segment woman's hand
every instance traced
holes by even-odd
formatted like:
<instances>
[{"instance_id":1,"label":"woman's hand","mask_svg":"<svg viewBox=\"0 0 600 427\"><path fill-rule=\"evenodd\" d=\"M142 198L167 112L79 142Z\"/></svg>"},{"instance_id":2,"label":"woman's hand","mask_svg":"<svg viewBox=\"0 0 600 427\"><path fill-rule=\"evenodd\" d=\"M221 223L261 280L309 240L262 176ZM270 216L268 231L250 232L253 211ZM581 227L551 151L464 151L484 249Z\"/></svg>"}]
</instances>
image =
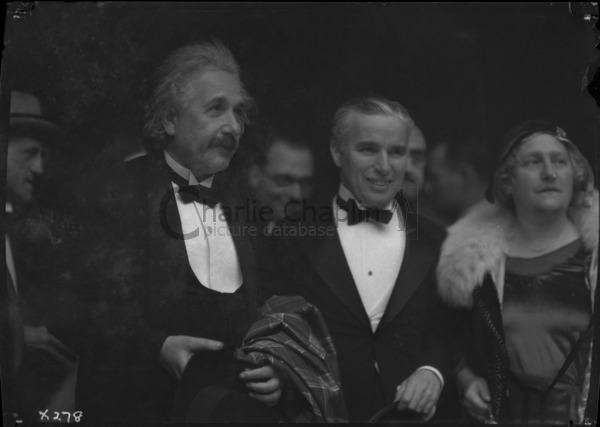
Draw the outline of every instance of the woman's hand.
<instances>
[{"instance_id":1,"label":"woman's hand","mask_svg":"<svg viewBox=\"0 0 600 427\"><path fill-rule=\"evenodd\" d=\"M486 380L481 377L474 377L468 386L467 386L463 396L463 406L467 413L474 418L480 421L484 421L490 418L491 410L490 400L491 400L488 386Z\"/></svg>"}]
</instances>

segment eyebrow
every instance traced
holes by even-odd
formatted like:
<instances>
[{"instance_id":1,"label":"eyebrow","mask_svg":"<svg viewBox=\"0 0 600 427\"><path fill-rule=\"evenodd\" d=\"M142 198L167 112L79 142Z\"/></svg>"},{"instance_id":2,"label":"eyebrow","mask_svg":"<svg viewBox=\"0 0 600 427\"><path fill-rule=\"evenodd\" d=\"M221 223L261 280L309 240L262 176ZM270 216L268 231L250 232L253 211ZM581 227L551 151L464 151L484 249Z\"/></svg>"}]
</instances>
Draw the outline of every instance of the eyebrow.
<instances>
[{"instance_id":1,"label":"eyebrow","mask_svg":"<svg viewBox=\"0 0 600 427\"><path fill-rule=\"evenodd\" d=\"M530 152L522 154L524 157L531 156L542 156L546 153L539 151L534 151ZM568 156L568 153L556 150L552 150L554 151L547 152L547 154L553 155L557 155Z\"/></svg>"},{"instance_id":2,"label":"eyebrow","mask_svg":"<svg viewBox=\"0 0 600 427\"><path fill-rule=\"evenodd\" d=\"M214 97L209 99L207 102L207 104L222 102L227 102L229 101L226 96L220 95L218 95Z\"/></svg>"},{"instance_id":3,"label":"eyebrow","mask_svg":"<svg viewBox=\"0 0 600 427\"><path fill-rule=\"evenodd\" d=\"M362 141L358 141L356 145L357 147L360 146L379 146L380 144L374 141L368 140L364 140Z\"/></svg>"},{"instance_id":4,"label":"eyebrow","mask_svg":"<svg viewBox=\"0 0 600 427\"><path fill-rule=\"evenodd\" d=\"M209 99L206 103L209 104L213 103L224 102L231 103L232 101L233 100L224 95L220 94ZM243 97L241 98L240 98L239 102L234 103L236 107L237 106L249 106L250 102Z\"/></svg>"}]
</instances>

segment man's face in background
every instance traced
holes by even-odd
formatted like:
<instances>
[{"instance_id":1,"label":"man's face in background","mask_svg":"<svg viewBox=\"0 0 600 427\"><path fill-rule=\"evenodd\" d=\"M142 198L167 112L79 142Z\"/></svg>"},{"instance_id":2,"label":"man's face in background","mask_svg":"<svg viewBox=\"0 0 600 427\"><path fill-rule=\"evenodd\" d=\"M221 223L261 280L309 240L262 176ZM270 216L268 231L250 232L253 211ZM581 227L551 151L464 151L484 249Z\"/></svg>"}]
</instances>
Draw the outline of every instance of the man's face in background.
<instances>
[{"instance_id":1,"label":"man's face in background","mask_svg":"<svg viewBox=\"0 0 600 427\"><path fill-rule=\"evenodd\" d=\"M251 186L254 190L256 198L264 205L270 207L273 212L274 220L279 220L292 213L295 207L299 207L302 200L308 198L312 193L312 181L314 174L314 161L312 153L309 149L293 146L282 140L276 142L269 148L264 166L255 165L251 168L249 178Z\"/></svg>"},{"instance_id":2,"label":"man's face in background","mask_svg":"<svg viewBox=\"0 0 600 427\"><path fill-rule=\"evenodd\" d=\"M31 136L19 136L10 138L7 151L7 199L11 202L31 203L34 198L33 190L35 181L44 173L44 158L45 152L43 144L36 138Z\"/></svg>"},{"instance_id":3,"label":"man's face in background","mask_svg":"<svg viewBox=\"0 0 600 427\"><path fill-rule=\"evenodd\" d=\"M408 143L408 155L406 172L403 186L405 194L410 201L417 201L418 196L424 187L425 173L425 167L427 162L426 143L425 137L418 127L414 127L411 131L410 137Z\"/></svg>"},{"instance_id":4,"label":"man's face in background","mask_svg":"<svg viewBox=\"0 0 600 427\"><path fill-rule=\"evenodd\" d=\"M437 145L430 153L428 165L427 187L428 199L433 210L439 214L454 221L458 215L460 215L465 206L464 199L466 186L470 184L465 181L465 174L461 172L460 165L450 165L447 158L447 147L444 145Z\"/></svg>"}]
</instances>

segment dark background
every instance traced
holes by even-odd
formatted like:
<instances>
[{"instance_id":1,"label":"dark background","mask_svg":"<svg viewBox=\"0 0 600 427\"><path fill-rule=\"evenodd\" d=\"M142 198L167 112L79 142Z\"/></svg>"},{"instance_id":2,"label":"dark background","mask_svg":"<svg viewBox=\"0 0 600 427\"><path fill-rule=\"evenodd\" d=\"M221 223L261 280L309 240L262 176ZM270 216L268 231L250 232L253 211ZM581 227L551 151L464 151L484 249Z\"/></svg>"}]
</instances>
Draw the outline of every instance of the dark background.
<instances>
[{"instance_id":1,"label":"dark background","mask_svg":"<svg viewBox=\"0 0 600 427\"><path fill-rule=\"evenodd\" d=\"M597 106L586 90L586 79L592 76L599 53L594 47L598 40L593 25L582 18L582 3L523 3L514 4L410 3L38 3L8 4L1 88L5 113L9 87L40 95L47 114L63 126L68 136L58 160L49 163L48 179L55 184L71 179L97 157L117 156L135 149L143 124L143 114L151 73L162 59L177 48L213 36L226 42L240 63L245 84L258 103L261 120L304 131L317 151L320 189L325 192L336 186L336 173L328 153L328 134L331 117L342 102L358 94L373 91L404 103L431 142L442 132L469 127L480 133L482 142L493 152L500 137L510 126L524 119L543 118L557 122L580 147L597 168Z\"/></svg>"},{"instance_id":2,"label":"dark background","mask_svg":"<svg viewBox=\"0 0 600 427\"><path fill-rule=\"evenodd\" d=\"M367 3L32 3L12 2L7 7L0 87L0 125L6 130L11 88L39 95L48 116L63 127L67 138L50 156L40 197L46 204L58 206L72 196L71 184L106 160L118 161L139 148L151 73L165 57L179 47L212 37L224 40L239 61L248 91L257 99L260 120L303 131L316 149L318 160L318 191L331 192L337 185L337 172L331 161L328 146L330 120L335 110L347 99L372 90L404 104L432 143L442 134L469 128L480 134L481 141L493 154L504 131L521 120L540 118L555 121L579 146L598 171L598 106L585 87L599 64L598 35L591 22L583 20L583 3L525 3L511 4ZM252 127L242 139L242 146L231 168L240 167L252 142ZM5 177L4 150L0 150L0 174Z\"/></svg>"}]
</instances>

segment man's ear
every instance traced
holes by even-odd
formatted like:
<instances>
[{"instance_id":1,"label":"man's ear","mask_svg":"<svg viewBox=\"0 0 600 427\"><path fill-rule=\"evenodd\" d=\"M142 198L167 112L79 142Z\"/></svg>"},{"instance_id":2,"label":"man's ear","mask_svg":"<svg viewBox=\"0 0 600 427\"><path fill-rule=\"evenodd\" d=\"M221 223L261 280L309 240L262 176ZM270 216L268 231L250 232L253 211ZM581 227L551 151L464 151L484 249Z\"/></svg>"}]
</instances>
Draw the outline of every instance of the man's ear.
<instances>
[{"instance_id":1,"label":"man's ear","mask_svg":"<svg viewBox=\"0 0 600 427\"><path fill-rule=\"evenodd\" d=\"M176 123L177 119L175 115L171 112L169 113L164 115L161 119L162 124L165 131L169 136L174 136L175 134Z\"/></svg>"},{"instance_id":2,"label":"man's ear","mask_svg":"<svg viewBox=\"0 0 600 427\"><path fill-rule=\"evenodd\" d=\"M248 169L248 182L251 188L255 190L259 187L259 184L262 177L262 173L259 166L255 164Z\"/></svg>"},{"instance_id":3,"label":"man's ear","mask_svg":"<svg viewBox=\"0 0 600 427\"><path fill-rule=\"evenodd\" d=\"M341 161L340 144L336 140L332 139L330 141L330 153L331 151L333 161L337 167L341 167Z\"/></svg>"}]
</instances>

